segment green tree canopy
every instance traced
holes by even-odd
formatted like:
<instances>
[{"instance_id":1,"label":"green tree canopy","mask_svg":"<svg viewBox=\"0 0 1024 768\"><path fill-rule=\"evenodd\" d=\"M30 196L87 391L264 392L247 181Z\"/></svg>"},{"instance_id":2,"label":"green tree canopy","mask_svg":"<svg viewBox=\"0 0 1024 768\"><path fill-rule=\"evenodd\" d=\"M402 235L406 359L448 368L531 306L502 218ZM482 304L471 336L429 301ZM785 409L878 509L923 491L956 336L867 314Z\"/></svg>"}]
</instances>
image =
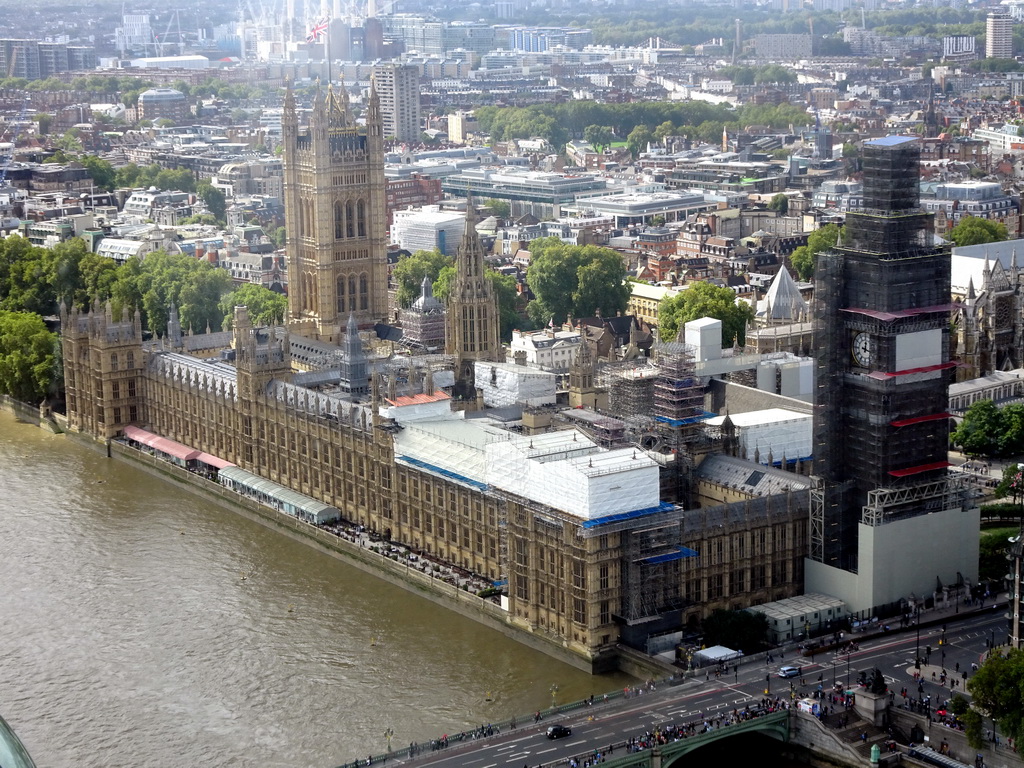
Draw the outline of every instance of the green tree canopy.
<instances>
[{"instance_id":1,"label":"green tree canopy","mask_svg":"<svg viewBox=\"0 0 1024 768\"><path fill-rule=\"evenodd\" d=\"M1005 457L1018 455L1024 452L1024 404L1014 403L999 409L992 400L978 400L969 407L960 423L950 436L951 442L960 447L965 454L980 456Z\"/></svg>"},{"instance_id":2,"label":"green tree canopy","mask_svg":"<svg viewBox=\"0 0 1024 768\"><path fill-rule=\"evenodd\" d=\"M392 276L397 285L396 302L400 308L407 308L420 294L423 278L428 277L434 284L444 268L453 266L454 260L436 249L431 251L420 250L408 256L401 258L392 270Z\"/></svg>"},{"instance_id":3,"label":"green tree canopy","mask_svg":"<svg viewBox=\"0 0 1024 768\"><path fill-rule=\"evenodd\" d=\"M600 312L606 316L612 316L625 310L630 294L629 286L625 282L626 270L620 255L611 249L595 246L575 246L564 243L555 236L531 241L531 263L527 272L527 282L535 297L528 307L530 318L535 325L546 325L552 318L555 323L562 323L569 317L590 317Z\"/></svg>"},{"instance_id":4,"label":"green tree canopy","mask_svg":"<svg viewBox=\"0 0 1024 768\"><path fill-rule=\"evenodd\" d=\"M224 222L226 214L226 200L225 193L220 189L211 185L208 181L202 180L196 187L196 191L198 196L204 203L210 212L218 221Z\"/></svg>"},{"instance_id":5,"label":"green tree canopy","mask_svg":"<svg viewBox=\"0 0 1024 768\"><path fill-rule=\"evenodd\" d=\"M629 133L626 140L626 144L634 159L641 153L647 150L648 145L654 140L654 135L651 129L644 125L638 125Z\"/></svg>"},{"instance_id":6,"label":"green tree canopy","mask_svg":"<svg viewBox=\"0 0 1024 768\"><path fill-rule=\"evenodd\" d=\"M48 394L56 372L57 338L55 334L47 330L41 316L30 312L16 312L0 310L0 392L24 402L38 403Z\"/></svg>"},{"instance_id":7,"label":"green tree canopy","mask_svg":"<svg viewBox=\"0 0 1024 768\"><path fill-rule=\"evenodd\" d=\"M599 153L608 148L614 139L614 130L609 126L604 126L595 124L585 127L583 135L584 139L594 147Z\"/></svg>"},{"instance_id":8,"label":"green tree canopy","mask_svg":"<svg viewBox=\"0 0 1024 768\"><path fill-rule=\"evenodd\" d=\"M283 324L287 311L287 297L254 283L247 283L223 295L219 305L224 317L221 326L225 331L232 327L234 307L246 305L252 322L256 325L271 326Z\"/></svg>"},{"instance_id":9,"label":"green tree canopy","mask_svg":"<svg viewBox=\"0 0 1024 768\"><path fill-rule=\"evenodd\" d=\"M169 308L172 302L177 305L182 326L202 333L208 325L213 330L219 330L224 314L220 307L221 297L231 289L232 282L228 271L212 266L208 261L195 259L185 254L170 254L158 251L149 254L142 260L132 259L120 267L112 291L115 304L129 311L141 309L146 327L155 334L162 335L166 332Z\"/></svg>"},{"instance_id":10,"label":"green tree canopy","mask_svg":"<svg viewBox=\"0 0 1024 768\"><path fill-rule=\"evenodd\" d=\"M780 193L773 196L768 205L768 209L771 210L777 211L784 216L788 211L788 202L789 198L784 194Z\"/></svg>"},{"instance_id":11,"label":"green tree canopy","mask_svg":"<svg viewBox=\"0 0 1024 768\"><path fill-rule=\"evenodd\" d=\"M835 246L841 233L838 224L829 224L810 233L807 245L796 248L790 256L790 261L801 280L809 280L813 278L817 255Z\"/></svg>"},{"instance_id":12,"label":"green tree canopy","mask_svg":"<svg viewBox=\"0 0 1024 768\"><path fill-rule=\"evenodd\" d=\"M764 614L752 611L735 611L716 609L702 622L703 636L703 643L708 646L721 645L749 654L763 650L767 645L769 622Z\"/></svg>"},{"instance_id":13,"label":"green tree canopy","mask_svg":"<svg viewBox=\"0 0 1024 768\"><path fill-rule=\"evenodd\" d=\"M688 322L706 317L722 320L722 347L731 346L735 340L740 344L744 344L746 326L753 318L753 309L748 303L737 301L736 295L731 289L706 282L695 282L686 289L661 301L658 315L660 336L663 341L675 340L680 328Z\"/></svg>"},{"instance_id":14,"label":"green tree canopy","mask_svg":"<svg viewBox=\"0 0 1024 768\"><path fill-rule=\"evenodd\" d=\"M1011 737L1018 742L1024 738L1024 698L1021 693L1024 689L1024 649L1012 648L1006 652L990 654L980 668L967 682L967 688L971 695L973 707L996 721L1003 735Z\"/></svg>"},{"instance_id":15,"label":"green tree canopy","mask_svg":"<svg viewBox=\"0 0 1024 768\"><path fill-rule=\"evenodd\" d=\"M511 206L509 202L501 199L490 198L485 201L484 205L493 216L502 219L507 219L511 214Z\"/></svg>"},{"instance_id":16,"label":"green tree canopy","mask_svg":"<svg viewBox=\"0 0 1024 768\"><path fill-rule=\"evenodd\" d=\"M110 162L94 155L86 155L79 158L79 162L87 169L95 185L101 189L108 191L112 191L115 185L116 173Z\"/></svg>"},{"instance_id":17,"label":"green tree canopy","mask_svg":"<svg viewBox=\"0 0 1024 768\"><path fill-rule=\"evenodd\" d=\"M981 244L1006 240L1008 235L1007 228L1003 223L971 216L966 216L954 227L949 232L949 238L959 247Z\"/></svg>"}]
</instances>

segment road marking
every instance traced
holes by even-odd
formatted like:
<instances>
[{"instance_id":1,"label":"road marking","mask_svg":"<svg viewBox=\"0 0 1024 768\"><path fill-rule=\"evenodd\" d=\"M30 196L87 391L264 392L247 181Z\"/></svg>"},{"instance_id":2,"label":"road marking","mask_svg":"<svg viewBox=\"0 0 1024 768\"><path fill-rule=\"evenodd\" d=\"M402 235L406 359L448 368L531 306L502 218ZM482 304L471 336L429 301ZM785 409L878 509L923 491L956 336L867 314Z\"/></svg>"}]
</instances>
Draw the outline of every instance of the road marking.
<instances>
[{"instance_id":1,"label":"road marking","mask_svg":"<svg viewBox=\"0 0 1024 768\"><path fill-rule=\"evenodd\" d=\"M538 754L544 754L555 751L557 747L551 747L551 748L544 750L540 750L536 753Z\"/></svg>"},{"instance_id":2,"label":"road marking","mask_svg":"<svg viewBox=\"0 0 1024 768\"><path fill-rule=\"evenodd\" d=\"M529 751L525 751L525 752L513 754L506 755L505 757L509 758L509 762L513 759L517 759L528 756L532 753Z\"/></svg>"}]
</instances>

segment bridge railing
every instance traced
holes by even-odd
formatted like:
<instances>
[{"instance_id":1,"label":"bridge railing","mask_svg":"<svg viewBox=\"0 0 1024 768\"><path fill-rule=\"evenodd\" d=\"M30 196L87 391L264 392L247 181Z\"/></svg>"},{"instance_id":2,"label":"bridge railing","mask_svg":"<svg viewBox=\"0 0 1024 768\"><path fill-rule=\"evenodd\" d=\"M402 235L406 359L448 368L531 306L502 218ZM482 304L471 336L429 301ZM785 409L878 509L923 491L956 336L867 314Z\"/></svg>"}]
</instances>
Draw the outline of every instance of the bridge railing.
<instances>
[{"instance_id":1,"label":"bridge railing","mask_svg":"<svg viewBox=\"0 0 1024 768\"><path fill-rule=\"evenodd\" d=\"M599 697L592 697L539 711L525 718L513 718L454 735L449 735L424 743L413 743L408 746L377 755L370 755L365 759L343 764L338 768L361 768L374 765L382 765L389 760L403 761L449 749L458 750L459 746L469 744L479 739L495 735L505 730L542 724L545 718L592 708L618 700L641 696L643 688L627 688ZM599 752L603 758L602 763L608 763L607 768L638 768L649 765L649 752L654 747L644 747L630 752L615 760L608 760L609 756L628 747L630 742L621 741L601 745L572 756L547 763L540 764L535 768L561 768L575 759L580 766ZM755 714L750 720L724 727L730 728L756 721L759 725L765 722L763 718L789 717L789 709ZM708 740L718 738L722 735L716 733L724 728L720 727L710 732L718 734ZM699 738L708 734L695 734L687 739Z\"/></svg>"},{"instance_id":2,"label":"bridge railing","mask_svg":"<svg viewBox=\"0 0 1024 768\"><path fill-rule=\"evenodd\" d=\"M594 708L626 698L641 696L645 690L651 690L659 685L668 685L682 681L682 677L670 677L644 686L628 687L580 700L539 710L533 714L489 723L478 728L420 743L412 743L408 746L342 764L339 768L363 768L367 766L382 764L389 760L405 760L470 743L480 738L486 738L507 730L537 725L558 715L576 712L580 710ZM618 746L626 746L623 741Z\"/></svg>"}]
</instances>

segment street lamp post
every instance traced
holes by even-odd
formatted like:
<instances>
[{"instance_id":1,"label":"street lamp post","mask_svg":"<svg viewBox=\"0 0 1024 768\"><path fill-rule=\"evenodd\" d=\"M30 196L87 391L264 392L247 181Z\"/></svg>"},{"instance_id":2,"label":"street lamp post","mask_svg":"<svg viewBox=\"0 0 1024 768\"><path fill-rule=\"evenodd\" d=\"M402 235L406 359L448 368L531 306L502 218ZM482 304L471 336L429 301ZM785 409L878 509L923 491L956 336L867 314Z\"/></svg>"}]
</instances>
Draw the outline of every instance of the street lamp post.
<instances>
[{"instance_id":1,"label":"street lamp post","mask_svg":"<svg viewBox=\"0 0 1024 768\"><path fill-rule=\"evenodd\" d=\"M915 661L915 668L919 670L921 666L920 661L920 624L919 620L920 616L920 606L915 603L915 614L916 636Z\"/></svg>"},{"instance_id":2,"label":"street lamp post","mask_svg":"<svg viewBox=\"0 0 1024 768\"><path fill-rule=\"evenodd\" d=\"M850 684L850 654L848 651L846 659L847 666L846 683L846 689L849 690Z\"/></svg>"},{"instance_id":3,"label":"street lamp post","mask_svg":"<svg viewBox=\"0 0 1024 768\"><path fill-rule=\"evenodd\" d=\"M835 687L836 679L836 655L837 654L833 653L832 664L832 673L833 671L832 682L833 688Z\"/></svg>"},{"instance_id":4,"label":"street lamp post","mask_svg":"<svg viewBox=\"0 0 1024 768\"><path fill-rule=\"evenodd\" d=\"M554 709L556 705L556 695L558 691L558 688L557 684L552 684L550 688L551 698L551 709Z\"/></svg>"},{"instance_id":5,"label":"street lamp post","mask_svg":"<svg viewBox=\"0 0 1024 768\"><path fill-rule=\"evenodd\" d=\"M392 750L391 742L394 735L394 731L391 727L387 727L384 734L386 739L387 745L387 751L389 754Z\"/></svg>"}]
</instances>

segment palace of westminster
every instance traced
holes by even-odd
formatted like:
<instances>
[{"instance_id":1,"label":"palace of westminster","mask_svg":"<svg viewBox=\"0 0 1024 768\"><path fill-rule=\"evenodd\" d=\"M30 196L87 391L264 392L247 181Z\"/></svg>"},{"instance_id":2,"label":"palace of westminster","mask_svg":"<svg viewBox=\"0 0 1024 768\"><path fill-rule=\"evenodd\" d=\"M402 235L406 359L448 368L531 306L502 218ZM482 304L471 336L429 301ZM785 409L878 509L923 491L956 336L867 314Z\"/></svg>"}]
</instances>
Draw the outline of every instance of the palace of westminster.
<instances>
[{"instance_id":1,"label":"palace of westminster","mask_svg":"<svg viewBox=\"0 0 1024 768\"><path fill-rule=\"evenodd\" d=\"M868 612L965 576L977 578L977 551L937 557L923 574L906 570L931 559L930 542L976 540L977 514L945 473L946 387L950 379L948 324L940 319L949 295L949 251L923 246L906 180L917 181L916 144L883 141L864 150L885 177L865 186L876 210L852 223L853 238L830 254L817 291L836 303L817 315L828 353L817 353L813 456L744 457L728 412L715 428L707 425L710 383L695 375L688 344L659 344L648 393L659 415L640 440L622 433L588 343L581 343L568 375L568 403L486 409L479 388L514 380L519 365L507 363L472 200L444 321L445 355L372 355L365 351L374 324L388 317L382 120L376 92L371 91L364 127L357 127L343 93L318 93L307 126L299 126L291 91L286 98L283 122L289 309L285 328L254 327L244 306L236 308L230 332L184 336L173 307L166 336L144 342L139 314L122 318L98 306L88 313L61 310L68 427L105 442L140 427L337 508L342 518L422 553L485 577L501 588L507 623L557 654L596 671L614 666L619 643L644 648L648 638L694 627L715 608L744 608L816 591L840 597L851 612ZM908 269L916 287L910 296L883 285ZM428 287L413 311L441 315ZM882 252L878 228L901 250Z\"/></svg>"}]
</instances>

